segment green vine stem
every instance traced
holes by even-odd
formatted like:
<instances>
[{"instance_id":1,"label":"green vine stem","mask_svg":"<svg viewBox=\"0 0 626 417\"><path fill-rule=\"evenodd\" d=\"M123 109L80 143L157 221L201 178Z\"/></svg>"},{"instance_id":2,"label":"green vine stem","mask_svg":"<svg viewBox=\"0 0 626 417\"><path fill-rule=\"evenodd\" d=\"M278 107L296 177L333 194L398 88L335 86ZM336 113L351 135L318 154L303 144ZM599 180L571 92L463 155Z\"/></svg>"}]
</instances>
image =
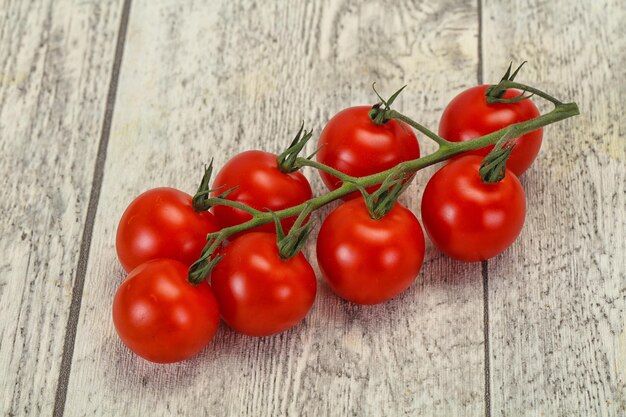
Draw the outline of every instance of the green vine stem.
<instances>
[{"instance_id":1,"label":"green vine stem","mask_svg":"<svg viewBox=\"0 0 626 417\"><path fill-rule=\"evenodd\" d=\"M202 255L189 269L189 282L196 283L205 278L211 270L209 266L215 262L213 251L217 248L216 242L222 242L232 235L281 219L300 215L305 209L310 212L358 190L383 183L388 179L405 177L429 166L449 159L460 154L495 144L503 138L516 138L535 130L577 115L580 113L576 103L564 103L534 88L513 81L503 80L498 87L516 88L530 92L551 102L555 105L553 110L534 119L510 125L495 132L463 142L449 142L413 120L387 106L383 109L378 105L372 108L386 113L380 119L395 119L403 121L436 142L439 146L435 152L417 159L403 162L390 169L364 177L352 177L325 165L307 158L298 157L294 162L294 168L312 167L329 173L337 177L342 181L342 185L333 191L313 198L304 203L274 212L247 211L254 216L249 221L220 230L207 236L208 242ZM215 204L232 204L219 198L205 201Z\"/></svg>"},{"instance_id":2,"label":"green vine stem","mask_svg":"<svg viewBox=\"0 0 626 417\"><path fill-rule=\"evenodd\" d=\"M522 84L517 82L505 80L498 84L498 88L507 89L512 88L519 89L523 91L523 93L528 92L545 99L546 100L552 102L556 106L564 105L561 101L546 93L533 87ZM502 102L506 103L511 100L515 100L515 98L511 99L495 99L488 96L488 102ZM530 96L525 96L524 99L530 98Z\"/></svg>"},{"instance_id":3,"label":"green vine stem","mask_svg":"<svg viewBox=\"0 0 626 417\"><path fill-rule=\"evenodd\" d=\"M238 209L248 213L254 216L264 213L261 211L253 208L242 203L236 201L228 200L223 197L209 197L194 205L194 209L199 212L208 210L212 207L216 205L223 205Z\"/></svg>"}]
</instances>

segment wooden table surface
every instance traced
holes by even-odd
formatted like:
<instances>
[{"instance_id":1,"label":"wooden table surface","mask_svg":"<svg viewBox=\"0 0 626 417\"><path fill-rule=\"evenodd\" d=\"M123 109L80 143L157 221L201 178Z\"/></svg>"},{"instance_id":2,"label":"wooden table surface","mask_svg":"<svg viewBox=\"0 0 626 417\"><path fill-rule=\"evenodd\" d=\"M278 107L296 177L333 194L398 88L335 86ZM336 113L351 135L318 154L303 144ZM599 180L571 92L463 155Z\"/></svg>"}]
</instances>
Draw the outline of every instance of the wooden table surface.
<instances>
[{"instance_id":1,"label":"wooden table surface","mask_svg":"<svg viewBox=\"0 0 626 417\"><path fill-rule=\"evenodd\" d=\"M626 94L626 7L621 0L436 1L330 0L299 1L85 0L0 0L0 132L2 191L0 228L0 414L10 416L172 416L626 416L626 165L624 101ZM517 242L501 256L485 263L463 264L444 257L428 243L425 263L416 284L391 302L371 308L341 301L321 282L315 306L302 325L272 338L240 337L222 325L212 345L194 359L176 365L154 365L130 354L114 333L110 302L124 275L115 255L114 236L118 219L131 198L149 188L167 185L193 192L204 164L213 156L219 167L233 154L253 147L278 152L290 139L302 119L317 133L334 113L347 106L373 103L372 81L387 94L405 83L409 85L395 107L435 130L444 105L458 92L477 83L498 81L509 61L529 60L519 79L580 105L582 116L546 128L540 157L522 179L528 198L526 226ZM430 169L420 175L402 200L416 212ZM307 172L316 193L325 190L317 174ZM311 241L304 251L317 269ZM422 141L424 152L433 152L433 145Z\"/></svg>"}]
</instances>

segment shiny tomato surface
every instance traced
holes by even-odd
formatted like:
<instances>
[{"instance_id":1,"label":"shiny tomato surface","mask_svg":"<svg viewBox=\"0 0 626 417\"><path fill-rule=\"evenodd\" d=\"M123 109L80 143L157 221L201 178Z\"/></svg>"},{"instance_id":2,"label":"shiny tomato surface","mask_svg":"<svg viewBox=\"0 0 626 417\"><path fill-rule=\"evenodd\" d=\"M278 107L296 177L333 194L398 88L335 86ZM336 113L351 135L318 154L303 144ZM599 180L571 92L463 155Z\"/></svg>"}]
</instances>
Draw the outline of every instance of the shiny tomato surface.
<instances>
[{"instance_id":1,"label":"shiny tomato surface","mask_svg":"<svg viewBox=\"0 0 626 417\"><path fill-rule=\"evenodd\" d=\"M533 102L529 99L514 103L503 103L487 104L485 93L488 85L480 85L466 90L455 97L448 105L444 111L439 126L439 136L453 142L467 141L474 138L488 134L513 124L533 119L540 115L539 111ZM527 170L535 159L541 147L543 134L543 129L540 128L515 139L515 146L507 162L507 168L519 176ZM471 154L485 156L494 147L490 146L470 152ZM519 95L520 91L510 89L505 92L503 98L511 98Z\"/></svg>"},{"instance_id":2,"label":"shiny tomato surface","mask_svg":"<svg viewBox=\"0 0 626 417\"><path fill-rule=\"evenodd\" d=\"M141 264L149 260L163 258L178 260L188 266L197 260L206 242L207 233L218 231L220 227L216 218L209 212L196 213L193 208L191 196L179 190L171 188L156 188L139 195L126 209L118 225L116 239L116 247L118 258L125 270L129 272Z\"/></svg>"},{"instance_id":3,"label":"shiny tomato surface","mask_svg":"<svg viewBox=\"0 0 626 417\"><path fill-rule=\"evenodd\" d=\"M327 123L320 136L318 146L317 160L322 163L351 176L360 177L377 173L389 169L402 162L419 158L420 150L417 139L410 126L398 121L392 120L380 125L375 124L369 117L370 106L358 106L345 109L338 113ZM342 184L336 177L320 170L320 174L327 187L332 191ZM360 193L351 193L343 199L357 198ZM378 186L368 188L369 193L376 190Z\"/></svg>"},{"instance_id":4,"label":"shiny tomato surface","mask_svg":"<svg viewBox=\"0 0 626 417\"><path fill-rule=\"evenodd\" d=\"M113 320L117 333L126 346L136 354L152 362L167 363L182 361L196 355L213 339L219 324L219 315L217 303L210 287L205 281L194 287L186 282L187 266L177 261L165 259L158 259L144 263L133 270L118 289L113 302Z\"/></svg>"},{"instance_id":5,"label":"shiny tomato surface","mask_svg":"<svg viewBox=\"0 0 626 417\"><path fill-rule=\"evenodd\" d=\"M217 195L231 188L235 188L226 198L262 211L276 211L303 203L312 197L312 192L309 182L301 172L284 173L279 170L276 155L266 152L254 150L238 154L226 163L216 176L212 188L217 190L213 195ZM251 215L237 208L220 205L215 206L212 210L222 226L227 227L242 223L251 219ZM275 226L271 223L244 232L260 231L275 232ZM287 234L297 217L292 217L280 221Z\"/></svg>"},{"instance_id":6,"label":"shiny tomato surface","mask_svg":"<svg viewBox=\"0 0 626 417\"><path fill-rule=\"evenodd\" d=\"M429 181L424 191L421 208L422 220L427 233L434 245L447 255L453 258L468 262L486 260L498 255L510 246L520 234L525 220L525 193L517 177L509 170L502 181L492 184L483 182L479 175L479 170L482 160L480 156L468 155L454 160L440 169Z\"/></svg>"},{"instance_id":7,"label":"shiny tomato surface","mask_svg":"<svg viewBox=\"0 0 626 417\"><path fill-rule=\"evenodd\" d=\"M223 257L211 274L211 282L218 301L222 318L231 328L240 333L252 336L267 336L284 331L298 324L305 316L313 305L317 288L315 274L313 269L301 252L289 259L282 259L279 254L275 233L254 232L235 238L221 253Z\"/></svg>"},{"instance_id":8,"label":"shiny tomato surface","mask_svg":"<svg viewBox=\"0 0 626 417\"><path fill-rule=\"evenodd\" d=\"M398 202L388 214L377 220L371 218L363 198L348 201L337 207L323 222L317 239L317 257L320 268L327 283L336 294L349 301L360 304L375 304L389 300L409 287L415 280L421 268L424 255L424 238L421 227L415 215Z\"/></svg>"}]
</instances>

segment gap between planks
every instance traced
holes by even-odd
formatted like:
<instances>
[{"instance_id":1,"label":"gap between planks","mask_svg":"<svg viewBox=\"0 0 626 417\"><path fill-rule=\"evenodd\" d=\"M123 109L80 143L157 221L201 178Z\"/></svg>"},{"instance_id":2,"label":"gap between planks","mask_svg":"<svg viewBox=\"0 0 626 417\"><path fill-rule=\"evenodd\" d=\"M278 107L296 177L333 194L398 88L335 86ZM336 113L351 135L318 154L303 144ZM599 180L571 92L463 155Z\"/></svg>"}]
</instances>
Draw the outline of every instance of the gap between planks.
<instances>
[{"instance_id":1,"label":"gap between planks","mask_svg":"<svg viewBox=\"0 0 626 417\"><path fill-rule=\"evenodd\" d=\"M53 412L53 417L62 417L64 413L77 329L80 312L82 298L95 218L98 206L111 127L117 92L119 75L122 61L130 11L131 0L124 0L120 21L112 68L103 121L94 170L91 189L85 223L82 236L80 249L67 324Z\"/></svg>"},{"instance_id":2,"label":"gap between planks","mask_svg":"<svg viewBox=\"0 0 626 417\"><path fill-rule=\"evenodd\" d=\"M489 314L489 290L488 261L481 261L483 285L483 324L484 346L484 389L485 417L491 417L491 396L490 371ZM482 0L477 0L477 17L478 21L477 46L478 61L477 72L477 82L479 85L483 84L483 49L482 40L483 36L482 19Z\"/></svg>"}]
</instances>

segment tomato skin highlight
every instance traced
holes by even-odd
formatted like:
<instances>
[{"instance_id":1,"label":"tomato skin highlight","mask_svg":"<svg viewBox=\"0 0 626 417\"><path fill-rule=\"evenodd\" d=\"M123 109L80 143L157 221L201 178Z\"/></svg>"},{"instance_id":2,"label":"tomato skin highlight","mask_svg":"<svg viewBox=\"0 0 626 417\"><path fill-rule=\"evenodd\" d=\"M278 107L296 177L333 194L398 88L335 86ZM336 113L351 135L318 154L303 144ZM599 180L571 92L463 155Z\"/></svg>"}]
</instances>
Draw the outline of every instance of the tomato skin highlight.
<instances>
[{"instance_id":1,"label":"tomato skin highlight","mask_svg":"<svg viewBox=\"0 0 626 417\"><path fill-rule=\"evenodd\" d=\"M422 266L424 254L424 236L420 225L413 213L399 203L386 215L378 220L372 219L362 198L348 201L337 207L323 222L317 239L317 251L318 263L325 279L332 290L342 298L357 304L376 304L389 300L404 291L414 282Z\"/></svg>"},{"instance_id":2,"label":"tomato skin highlight","mask_svg":"<svg viewBox=\"0 0 626 417\"><path fill-rule=\"evenodd\" d=\"M118 225L116 237L116 249L118 257L124 269L129 272L144 262L154 259L164 258L177 260L188 266L198 259L205 244L207 234L221 229L217 220L210 212L196 213L193 208L191 196L179 190L172 188L156 188L145 192L133 200L123 214Z\"/></svg>"},{"instance_id":3,"label":"tomato skin highlight","mask_svg":"<svg viewBox=\"0 0 626 417\"><path fill-rule=\"evenodd\" d=\"M219 325L219 315L217 302L209 285L205 281L194 287L186 282L187 266L175 260L159 259L144 263L133 270L117 291L113 303L113 321L119 337L130 350L148 361L159 363L170 363L182 361L196 355L213 339Z\"/></svg>"},{"instance_id":4,"label":"tomato skin highlight","mask_svg":"<svg viewBox=\"0 0 626 417\"><path fill-rule=\"evenodd\" d=\"M420 150L417 139L411 127L400 121L391 120L381 125L376 125L369 117L370 106L358 106L345 109L336 114L325 126L319 138L317 158L318 161L350 176L359 177L370 175L389 169L402 162L419 158ZM341 184L338 178L320 170L321 177L330 191L338 188ZM360 193L356 192L343 197L344 200L360 197ZM380 186L373 186L366 189L371 193Z\"/></svg>"},{"instance_id":5,"label":"tomato skin highlight","mask_svg":"<svg viewBox=\"0 0 626 417\"><path fill-rule=\"evenodd\" d=\"M286 260L280 258L276 241L276 235L272 233L255 232L238 237L225 247L221 253L224 257L211 273L211 282L217 298L222 318L231 328L240 333L251 336L267 336L287 330L300 322L306 315L314 303L317 287L315 272L302 253Z\"/></svg>"},{"instance_id":6,"label":"tomato skin highlight","mask_svg":"<svg viewBox=\"0 0 626 417\"><path fill-rule=\"evenodd\" d=\"M271 210L276 211L300 204L312 198L312 192L309 182L301 172L284 173L279 170L276 155L266 152L253 150L241 153L229 160L222 168L216 176L212 188L219 190L212 194L216 196L223 192L236 187L225 199L239 202L256 209L263 211ZM252 219L251 215L236 208L219 205L211 209L222 226L227 227L239 224ZM238 234L248 233L255 231L275 232L275 226L271 223ZM297 217L280 220L286 234L290 230Z\"/></svg>"},{"instance_id":7,"label":"tomato skin highlight","mask_svg":"<svg viewBox=\"0 0 626 417\"><path fill-rule=\"evenodd\" d=\"M526 210L525 194L522 186L515 174L508 171L502 181L491 184L483 182L478 173L483 157L468 155L451 161L432 176L425 189L422 199L421 211L423 223L428 235L435 246L448 256L463 261L472 262L490 259L507 249L518 237L523 227Z\"/></svg>"},{"instance_id":8,"label":"tomato skin highlight","mask_svg":"<svg viewBox=\"0 0 626 417\"><path fill-rule=\"evenodd\" d=\"M496 131L512 124L530 120L540 116L540 112L533 102L529 99L514 103L502 103L488 104L484 93L489 85L480 85L468 89L462 92L453 99L444 110L439 126L439 136L453 142L467 141ZM543 129L539 128L516 139L514 148L507 162L507 168L519 176L528 169L535 159L541 148L543 133ZM485 156L493 149L493 145L484 148L469 152L469 154ZM511 98L521 94L519 90L509 89L504 93L503 98Z\"/></svg>"}]
</instances>

